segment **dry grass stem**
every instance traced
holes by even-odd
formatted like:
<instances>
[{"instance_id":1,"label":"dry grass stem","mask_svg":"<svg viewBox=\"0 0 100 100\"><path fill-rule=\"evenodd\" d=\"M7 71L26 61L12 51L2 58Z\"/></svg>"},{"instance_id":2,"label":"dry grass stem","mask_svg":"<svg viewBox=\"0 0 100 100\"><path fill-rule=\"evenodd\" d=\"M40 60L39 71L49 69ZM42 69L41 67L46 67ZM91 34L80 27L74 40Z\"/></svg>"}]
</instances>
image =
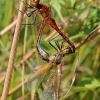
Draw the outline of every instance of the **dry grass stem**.
<instances>
[{"instance_id":1,"label":"dry grass stem","mask_svg":"<svg viewBox=\"0 0 100 100\"><path fill-rule=\"evenodd\" d=\"M15 57L17 48L18 42L19 39L21 26L23 18L23 12L22 14L19 10L18 16L18 20L16 26L14 37L11 50L9 61L8 65L8 69L7 69L5 81L2 95L1 100L7 100L7 98L9 90L11 79L13 69ZM24 11L25 6L22 1L20 5L20 10L23 11ZM23 0L24 2L26 1L24 0Z\"/></svg>"},{"instance_id":2,"label":"dry grass stem","mask_svg":"<svg viewBox=\"0 0 100 100\"><path fill-rule=\"evenodd\" d=\"M85 44L89 41L96 37L96 36L100 34L100 24L96 29L91 32L86 39L82 40L81 42L76 45L76 49L80 48L81 46Z\"/></svg>"},{"instance_id":3,"label":"dry grass stem","mask_svg":"<svg viewBox=\"0 0 100 100\"><path fill-rule=\"evenodd\" d=\"M17 19L8 26L0 32L0 36L2 36L3 35L14 27L15 27L16 24L18 20Z\"/></svg>"},{"instance_id":4,"label":"dry grass stem","mask_svg":"<svg viewBox=\"0 0 100 100\"><path fill-rule=\"evenodd\" d=\"M14 21L9 25L1 31L0 32L0 36L3 36L5 34L14 27L15 27L15 26L18 21L18 19L17 19ZM24 15L24 19L26 17L25 13Z\"/></svg>"},{"instance_id":5,"label":"dry grass stem","mask_svg":"<svg viewBox=\"0 0 100 100\"><path fill-rule=\"evenodd\" d=\"M25 95L20 97L17 99L15 100L21 100L25 99L31 95L29 94L25 94Z\"/></svg>"}]
</instances>

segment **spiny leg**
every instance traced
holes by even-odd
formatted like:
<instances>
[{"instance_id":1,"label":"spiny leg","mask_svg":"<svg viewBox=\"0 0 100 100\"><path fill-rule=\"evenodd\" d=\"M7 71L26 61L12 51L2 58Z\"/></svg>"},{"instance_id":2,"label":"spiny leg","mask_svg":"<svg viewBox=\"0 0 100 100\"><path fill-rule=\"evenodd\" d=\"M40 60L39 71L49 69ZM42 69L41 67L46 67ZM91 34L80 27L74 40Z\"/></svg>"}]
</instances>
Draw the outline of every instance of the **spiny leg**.
<instances>
[{"instance_id":1,"label":"spiny leg","mask_svg":"<svg viewBox=\"0 0 100 100\"><path fill-rule=\"evenodd\" d=\"M24 29L26 26L32 26L32 27L36 25L37 14L36 10L33 11L28 13L24 12L23 12L19 10L20 12L25 13L27 17L30 17L35 11L34 17L33 15L32 23L28 24L21 24L24 25Z\"/></svg>"},{"instance_id":2,"label":"spiny leg","mask_svg":"<svg viewBox=\"0 0 100 100\"><path fill-rule=\"evenodd\" d=\"M36 22L37 14L34 14L34 16L32 22L33 23L27 24L22 24L22 26L23 26L21 30L24 28L29 27L33 28L33 26L34 28L37 23Z\"/></svg>"},{"instance_id":3,"label":"spiny leg","mask_svg":"<svg viewBox=\"0 0 100 100\"><path fill-rule=\"evenodd\" d=\"M52 47L56 48L56 50L60 50L60 51L64 49L64 45L65 46L66 52L66 54L71 54L72 52L71 47L70 46L66 46L63 44L67 42L63 39L58 39L60 40L56 40L55 43L57 47L57 48L52 44L51 43ZM61 42L61 43L58 42L62 41Z\"/></svg>"},{"instance_id":4,"label":"spiny leg","mask_svg":"<svg viewBox=\"0 0 100 100\"><path fill-rule=\"evenodd\" d=\"M52 41L60 35L58 34L52 38L48 41L51 46L56 50L59 50L50 42ZM55 43L57 45L56 40ZM57 46L57 47L58 47L59 46Z\"/></svg>"},{"instance_id":5,"label":"spiny leg","mask_svg":"<svg viewBox=\"0 0 100 100\"><path fill-rule=\"evenodd\" d=\"M27 25L31 26L34 25L35 26L36 25L37 13L35 13L33 19L32 23L30 24L21 24L23 25Z\"/></svg>"},{"instance_id":6,"label":"spiny leg","mask_svg":"<svg viewBox=\"0 0 100 100\"><path fill-rule=\"evenodd\" d=\"M24 12L22 12L20 9L19 11L23 13L26 14L27 17L33 16L31 15L36 11L38 10L36 9L34 9L34 10L28 13Z\"/></svg>"},{"instance_id":7,"label":"spiny leg","mask_svg":"<svg viewBox=\"0 0 100 100\"><path fill-rule=\"evenodd\" d=\"M20 2L23 2L26 6L27 8L32 9L34 9L32 11L28 13L20 11L19 9L19 11L26 14L27 17L33 16L31 15L38 10L37 8L32 6L28 4L23 1ZM36 19L37 17L37 13L35 13L34 16L32 23L33 24L28 24L26 25L31 25L35 24ZM25 25L24 23L23 25Z\"/></svg>"},{"instance_id":8,"label":"spiny leg","mask_svg":"<svg viewBox=\"0 0 100 100\"><path fill-rule=\"evenodd\" d=\"M53 41L55 38L59 36L59 34L51 39L51 40L49 40L49 44L56 50L60 50L62 45L60 45L59 41L64 41L64 39L60 39L55 41L56 46L58 47L57 48L50 42ZM62 44L62 43L61 44ZM58 49L57 49L58 48Z\"/></svg>"},{"instance_id":9,"label":"spiny leg","mask_svg":"<svg viewBox=\"0 0 100 100\"><path fill-rule=\"evenodd\" d=\"M59 50L52 44L49 40L49 44L56 50Z\"/></svg>"},{"instance_id":10,"label":"spiny leg","mask_svg":"<svg viewBox=\"0 0 100 100\"><path fill-rule=\"evenodd\" d=\"M28 13L25 12L26 15L27 15L29 18L37 9L36 7L32 6L27 3L24 2L24 1L21 0L21 2L23 2L27 8L32 9L34 10ZM21 11L23 14L24 12ZM20 11L20 10L19 10Z\"/></svg>"}]
</instances>

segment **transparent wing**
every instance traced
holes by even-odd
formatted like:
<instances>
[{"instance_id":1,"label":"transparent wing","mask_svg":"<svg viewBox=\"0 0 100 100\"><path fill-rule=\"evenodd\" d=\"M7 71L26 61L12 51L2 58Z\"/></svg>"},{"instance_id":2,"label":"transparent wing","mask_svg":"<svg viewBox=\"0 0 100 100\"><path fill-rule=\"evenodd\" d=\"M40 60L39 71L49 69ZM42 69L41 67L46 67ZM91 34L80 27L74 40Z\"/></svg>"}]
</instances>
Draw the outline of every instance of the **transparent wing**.
<instances>
[{"instance_id":1,"label":"transparent wing","mask_svg":"<svg viewBox=\"0 0 100 100\"><path fill-rule=\"evenodd\" d=\"M46 85L43 92L42 99L43 100L58 100L57 97L56 84L57 86L56 81L56 73L54 68L53 68L50 73L50 75L46 83Z\"/></svg>"},{"instance_id":2,"label":"transparent wing","mask_svg":"<svg viewBox=\"0 0 100 100\"><path fill-rule=\"evenodd\" d=\"M34 89L39 86L39 85L42 81L45 75L45 73L43 74L39 72L38 71L38 75L36 75L37 71L41 69L42 67L43 69L43 66L46 62L40 59L41 58L36 58L38 59L35 59L30 70L30 75L27 86L28 88L28 90L30 90ZM37 65L38 65L38 66L37 67ZM39 66L40 65L42 66ZM34 68L34 66L35 66L35 67ZM42 75L41 76L41 74L42 74Z\"/></svg>"},{"instance_id":3,"label":"transparent wing","mask_svg":"<svg viewBox=\"0 0 100 100\"><path fill-rule=\"evenodd\" d=\"M39 75L35 76L36 71L40 69L39 68L42 66L36 66L31 72L31 74L29 78L27 86L28 90L32 90L37 88L39 86L43 79L46 73L41 73L43 74L39 73Z\"/></svg>"},{"instance_id":4,"label":"transparent wing","mask_svg":"<svg viewBox=\"0 0 100 100\"><path fill-rule=\"evenodd\" d=\"M40 84L42 81L46 73L52 65L53 64L48 63L46 64L45 64L41 66L37 66L31 71L31 75L30 75L27 86L28 88L28 90L36 89Z\"/></svg>"}]
</instances>

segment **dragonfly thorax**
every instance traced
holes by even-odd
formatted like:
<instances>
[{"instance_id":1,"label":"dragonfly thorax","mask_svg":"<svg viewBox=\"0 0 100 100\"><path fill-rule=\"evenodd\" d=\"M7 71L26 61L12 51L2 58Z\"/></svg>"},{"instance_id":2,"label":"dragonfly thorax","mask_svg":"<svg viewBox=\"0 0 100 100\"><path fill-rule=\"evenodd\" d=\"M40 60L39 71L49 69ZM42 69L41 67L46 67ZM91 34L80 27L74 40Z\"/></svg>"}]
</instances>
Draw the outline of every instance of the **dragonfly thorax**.
<instances>
[{"instance_id":1,"label":"dragonfly thorax","mask_svg":"<svg viewBox=\"0 0 100 100\"><path fill-rule=\"evenodd\" d=\"M60 64L62 60L63 56L63 54L61 53L57 53L55 54L51 56L50 55L49 62L56 64Z\"/></svg>"}]
</instances>

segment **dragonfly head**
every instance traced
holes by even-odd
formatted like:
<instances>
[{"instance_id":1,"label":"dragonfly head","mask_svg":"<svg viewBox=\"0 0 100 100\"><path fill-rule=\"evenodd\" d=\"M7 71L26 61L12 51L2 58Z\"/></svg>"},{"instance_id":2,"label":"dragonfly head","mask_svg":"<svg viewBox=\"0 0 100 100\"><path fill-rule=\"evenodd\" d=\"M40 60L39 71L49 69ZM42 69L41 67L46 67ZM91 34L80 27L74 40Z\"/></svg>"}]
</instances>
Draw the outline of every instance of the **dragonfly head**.
<instances>
[{"instance_id":1,"label":"dragonfly head","mask_svg":"<svg viewBox=\"0 0 100 100\"><path fill-rule=\"evenodd\" d=\"M40 0L30 0L30 4L35 7L37 7L39 4Z\"/></svg>"}]
</instances>

